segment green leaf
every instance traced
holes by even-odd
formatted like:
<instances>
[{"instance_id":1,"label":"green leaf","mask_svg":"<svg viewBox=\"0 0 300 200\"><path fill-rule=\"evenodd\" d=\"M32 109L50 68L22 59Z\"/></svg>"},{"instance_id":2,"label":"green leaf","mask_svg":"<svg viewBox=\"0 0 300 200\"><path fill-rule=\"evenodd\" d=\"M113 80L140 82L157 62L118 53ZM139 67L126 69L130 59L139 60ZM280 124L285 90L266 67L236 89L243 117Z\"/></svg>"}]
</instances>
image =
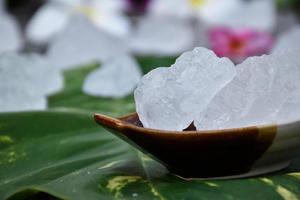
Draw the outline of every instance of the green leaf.
<instances>
[{"instance_id":1,"label":"green leaf","mask_svg":"<svg viewBox=\"0 0 300 200\"><path fill-rule=\"evenodd\" d=\"M296 162L287 170L275 174L252 178L235 180L197 180L189 181L183 180L169 173L163 166L137 151L93 122L93 112L98 112L116 116L126 114L134 110L134 104L132 95L121 99L98 98L87 96L81 92L81 86L86 74L95 69L96 65L91 65L79 69L66 72L66 87L62 92L49 98L51 110L42 112L8 113L0 113L0 200L37 200L68 199L72 200L131 199L145 199L172 200L187 199L191 200L212 199L224 200L241 199L267 199L274 200L291 199L289 200L300 199L300 161ZM139 58L145 73L155 66L168 66L175 60L169 59Z\"/></svg>"},{"instance_id":2,"label":"green leaf","mask_svg":"<svg viewBox=\"0 0 300 200\"><path fill-rule=\"evenodd\" d=\"M65 74L65 87L63 91L49 98L49 107L52 108L77 108L88 110L94 112L99 112L113 116L119 116L127 114L132 112L135 110L135 106L134 102L133 95L118 99L93 97L85 94L82 92L82 88L83 82L87 74L98 67L97 63L74 70L66 71ZM146 73L158 66L170 66L175 62L175 58L164 57L160 58L150 57L139 57L137 60L140 65L143 72Z\"/></svg>"},{"instance_id":3,"label":"green leaf","mask_svg":"<svg viewBox=\"0 0 300 200\"><path fill-rule=\"evenodd\" d=\"M300 199L300 182L299 163L292 166L289 171L281 172L277 174L254 178L235 180L222 180L208 181L202 180L186 181L169 174L164 167L142 154L133 149L124 142L118 139L94 123L90 113L64 109L53 111L6 114L0 114L0 147L1 151L0 158L0 199L49 199L86 199L90 200L113 199L153 199L166 200L189 199L290 199Z\"/></svg>"},{"instance_id":4,"label":"green leaf","mask_svg":"<svg viewBox=\"0 0 300 200\"><path fill-rule=\"evenodd\" d=\"M107 114L114 116L120 116L134 111L135 107L134 103L133 96L131 95L127 97L119 99L107 98L102 98L90 96L82 92L82 86L86 75L99 66L94 64L94 65L85 66L85 67L74 70L66 71L65 74L65 86L64 90L57 94L49 98L48 103L50 108L71 108L82 109L87 110L93 112L99 112Z\"/></svg>"}]
</instances>

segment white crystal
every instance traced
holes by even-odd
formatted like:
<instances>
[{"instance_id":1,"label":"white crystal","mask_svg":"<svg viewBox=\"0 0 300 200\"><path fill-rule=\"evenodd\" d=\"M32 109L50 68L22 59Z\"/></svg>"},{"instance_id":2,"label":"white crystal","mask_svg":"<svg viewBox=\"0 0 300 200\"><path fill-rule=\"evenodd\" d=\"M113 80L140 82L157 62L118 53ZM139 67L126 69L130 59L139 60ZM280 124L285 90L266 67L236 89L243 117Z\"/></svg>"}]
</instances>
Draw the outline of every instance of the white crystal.
<instances>
[{"instance_id":1,"label":"white crystal","mask_svg":"<svg viewBox=\"0 0 300 200\"><path fill-rule=\"evenodd\" d=\"M17 88L23 88L23 90L27 90L32 96L43 96L50 95L62 89L63 85L63 77L61 73L56 69L49 65L47 61L43 58L37 55L21 55L13 53L7 53L0 56L0 68L1 72L0 75L1 85L5 85L13 90Z\"/></svg>"},{"instance_id":2,"label":"white crystal","mask_svg":"<svg viewBox=\"0 0 300 200\"><path fill-rule=\"evenodd\" d=\"M0 12L0 54L1 52L12 51L17 51L21 49L22 45L21 34L17 23L14 18L7 14L3 13Z\"/></svg>"},{"instance_id":3,"label":"white crystal","mask_svg":"<svg viewBox=\"0 0 300 200\"><path fill-rule=\"evenodd\" d=\"M79 65L89 64L93 62L98 62L103 61L107 59L113 55L121 54L128 51L127 45L121 40L111 35L101 31L97 28L87 19L81 16L77 16L72 19L63 31L57 37L50 45L49 50L47 53L48 58L54 67L61 69L66 69L81 66Z\"/></svg>"},{"instance_id":4,"label":"white crystal","mask_svg":"<svg viewBox=\"0 0 300 200\"><path fill-rule=\"evenodd\" d=\"M272 120L275 121L279 123L279 124L288 123L292 122L297 121L300 119L300 105L299 101L300 97L300 91L290 95L289 97L286 101L281 107L275 119Z\"/></svg>"},{"instance_id":5,"label":"white crystal","mask_svg":"<svg viewBox=\"0 0 300 200\"><path fill-rule=\"evenodd\" d=\"M135 99L137 112L141 121L146 128L152 128L166 130L174 130L179 131L188 127L193 121L199 112L206 108L208 104L218 91L231 81L236 72L234 65L228 58L218 58L212 51L202 48L195 48L194 50L183 54L177 59L176 63L169 68L158 68L145 75L135 91Z\"/></svg>"},{"instance_id":6,"label":"white crystal","mask_svg":"<svg viewBox=\"0 0 300 200\"><path fill-rule=\"evenodd\" d=\"M280 52L286 50L296 49L300 49L300 26L296 26L291 29L287 31L281 35L279 36L278 40L275 45L273 49L273 52Z\"/></svg>"},{"instance_id":7,"label":"white crystal","mask_svg":"<svg viewBox=\"0 0 300 200\"><path fill-rule=\"evenodd\" d=\"M131 35L130 42L131 48L134 53L142 55L146 54L155 55L177 55L183 52L192 48L194 42L194 33L191 25L188 20L174 17L162 17L148 16L140 21L137 26L135 31Z\"/></svg>"},{"instance_id":8,"label":"white crystal","mask_svg":"<svg viewBox=\"0 0 300 200\"><path fill-rule=\"evenodd\" d=\"M245 62L237 66L237 74L233 80L216 95L205 110L199 114L195 124L198 130L230 128L242 127L276 122L281 123L283 119L282 114L287 118L295 118L293 107L299 107L300 89L300 60L297 58L300 52L295 51L282 54L248 58Z\"/></svg>"},{"instance_id":9,"label":"white crystal","mask_svg":"<svg viewBox=\"0 0 300 200\"><path fill-rule=\"evenodd\" d=\"M112 58L108 59L100 68L92 72L87 76L83 87L83 91L88 94L94 96L117 97L122 97L128 95L133 91L140 80L142 74L140 70L138 65L134 59L128 55L122 55Z\"/></svg>"}]
</instances>

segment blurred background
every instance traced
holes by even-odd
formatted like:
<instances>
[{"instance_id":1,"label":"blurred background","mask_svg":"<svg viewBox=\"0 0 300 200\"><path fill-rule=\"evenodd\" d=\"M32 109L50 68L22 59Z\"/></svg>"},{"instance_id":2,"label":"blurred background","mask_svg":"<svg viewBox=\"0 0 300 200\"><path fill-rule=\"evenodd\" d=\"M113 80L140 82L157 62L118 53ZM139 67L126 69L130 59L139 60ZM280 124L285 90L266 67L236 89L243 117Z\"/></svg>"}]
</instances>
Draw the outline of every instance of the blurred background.
<instances>
[{"instance_id":1,"label":"blurred background","mask_svg":"<svg viewBox=\"0 0 300 200\"><path fill-rule=\"evenodd\" d=\"M171 65L180 54L197 46L201 46L211 49L220 57L227 57L237 64L249 57L292 49L300 48L300 0L144 0L29 0L25 1L11 0L0 0L0 78L1 84L0 111L14 111L44 109L52 105L51 96L58 93L66 93L66 89L69 84L75 84L76 80L83 80L77 83L78 93L89 96L89 101L96 100L90 98L111 98L116 99L130 96L143 74L156 67L167 66ZM96 64L80 74L71 81L65 75L71 70L75 70ZM67 99L61 94L59 99ZM15 99L23 99L22 103ZM54 105L61 105L54 101Z\"/></svg>"},{"instance_id":2,"label":"blurred background","mask_svg":"<svg viewBox=\"0 0 300 200\"><path fill-rule=\"evenodd\" d=\"M50 41L51 35L55 35L63 30L63 25L71 18L63 15L82 15L88 18L99 28L112 34L119 36L126 36L130 38L129 34L135 34L138 28L143 25L145 18L157 18L160 24L153 19L148 21L149 31L152 31L152 35L157 34L158 29L152 30L150 24L155 28L163 28L163 21L168 19L168 24L176 24L178 29L188 27L179 26L179 21L183 19L188 19L185 23L192 23L194 30L209 28L206 26L218 26L236 28L249 28L255 30L261 29L275 36L287 30L298 23L300 11L300 1L296 0L270 0L268 6L265 2L269 0L230 0L226 3L216 0L177 0L173 1L167 0L113 0L110 2L107 0L72 0L29 0L25 1L11 0L2 0L4 9L16 19L21 30L23 45L21 50L30 51L34 51L33 47L39 47L38 51L41 52L41 48ZM205 40L205 33L203 33L195 36L195 46L197 40ZM149 50L148 54L159 54L159 52L152 52ZM203 45L205 41L198 41L198 42ZM156 39L164 39L161 34L161 38L157 37ZM99 19L104 16L106 19ZM182 38L178 37L178 39L185 40ZM116 19L119 17L125 19ZM107 22L100 22L102 20ZM182 52L178 51L177 54ZM147 39L145 35L143 35Z\"/></svg>"}]
</instances>

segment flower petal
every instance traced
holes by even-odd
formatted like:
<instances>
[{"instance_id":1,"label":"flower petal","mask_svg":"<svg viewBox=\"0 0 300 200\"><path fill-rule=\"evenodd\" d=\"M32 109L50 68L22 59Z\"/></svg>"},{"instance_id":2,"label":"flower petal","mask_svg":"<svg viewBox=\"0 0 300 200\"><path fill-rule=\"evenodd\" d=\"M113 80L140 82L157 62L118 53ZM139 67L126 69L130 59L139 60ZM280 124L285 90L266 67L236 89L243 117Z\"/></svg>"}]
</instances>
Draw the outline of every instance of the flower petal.
<instances>
[{"instance_id":1,"label":"flower petal","mask_svg":"<svg viewBox=\"0 0 300 200\"><path fill-rule=\"evenodd\" d=\"M275 4L273 0L253 0L255 1L240 3L241 4L236 4L235 9L227 10L231 12L223 13L223 15L219 14L220 17L214 21L210 21L215 25L223 25L228 26L232 28L251 28L257 30L270 32L274 29L276 21L276 11ZM212 18L213 20L213 12L209 12Z\"/></svg>"},{"instance_id":2,"label":"flower petal","mask_svg":"<svg viewBox=\"0 0 300 200\"><path fill-rule=\"evenodd\" d=\"M130 21L123 16L118 14L108 14L100 13L96 15L96 16L93 20L96 26L103 30L116 36L124 38L125 37L129 35L130 31Z\"/></svg>"},{"instance_id":3,"label":"flower petal","mask_svg":"<svg viewBox=\"0 0 300 200\"><path fill-rule=\"evenodd\" d=\"M188 0L152 0L152 2L150 2L149 9L149 14L159 16L172 16L182 18L187 18L191 17L192 14L190 6Z\"/></svg>"},{"instance_id":4,"label":"flower petal","mask_svg":"<svg viewBox=\"0 0 300 200\"><path fill-rule=\"evenodd\" d=\"M7 14L0 14L0 36L1 34L0 41L0 53L6 51L17 51L21 49L23 45L22 43L23 43L21 39L21 35L18 24L17 23L14 18Z\"/></svg>"},{"instance_id":5,"label":"flower petal","mask_svg":"<svg viewBox=\"0 0 300 200\"><path fill-rule=\"evenodd\" d=\"M104 62L102 66L89 74L84 82L83 91L88 94L94 96L117 97L123 97L128 95L133 92L133 91L142 77L142 74L137 63L134 58L127 55L121 55L111 58L105 62Z\"/></svg>"},{"instance_id":6,"label":"flower petal","mask_svg":"<svg viewBox=\"0 0 300 200\"><path fill-rule=\"evenodd\" d=\"M299 39L300 33L300 26L297 26L287 31L280 36L279 37L277 42L273 50L273 52L280 52L285 50L294 49L300 49L300 37Z\"/></svg>"},{"instance_id":7,"label":"flower petal","mask_svg":"<svg viewBox=\"0 0 300 200\"><path fill-rule=\"evenodd\" d=\"M52 1L54 3L58 3L65 6L78 6L85 2L87 0L49 0Z\"/></svg>"},{"instance_id":8,"label":"flower petal","mask_svg":"<svg viewBox=\"0 0 300 200\"><path fill-rule=\"evenodd\" d=\"M132 50L137 54L165 55L176 55L181 53L193 47L194 39L194 33L190 23L186 19L182 19L171 17L163 17L149 16L141 20L136 29L131 35L130 42Z\"/></svg>"},{"instance_id":9,"label":"flower petal","mask_svg":"<svg viewBox=\"0 0 300 200\"><path fill-rule=\"evenodd\" d=\"M122 0L115 0L113 1L109 0L105 0L99 1L95 0L90 2L89 6L91 6L93 10L94 8L94 13L91 18L95 25L104 30L108 32L117 36L123 37L128 36L130 29L130 23L128 19L123 13L126 8L126 3Z\"/></svg>"},{"instance_id":10,"label":"flower petal","mask_svg":"<svg viewBox=\"0 0 300 200\"><path fill-rule=\"evenodd\" d=\"M60 72L49 65L44 58L36 55L20 55L16 53L6 53L0 55L0 81L1 79L0 90L1 95L0 102L0 112L5 111L12 111L35 110L45 109L47 105L46 97L62 89L63 85L63 77Z\"/></svg>"},{"instance_id":11,"label":"flower petal","mask_svg":"<svg viewBox=\"0 0 300 200\"><path fill-rule=\"evenodd\" d=\"M23 90L30 91L32 96L45 96L50 95L62 89L63 85L63 77L61 73L50 65L45 59L37 55L20 55L16 53L4 53L6 54L1 54L0 59L1 78L0 79L2 81L1 85L5 85L16 88L23 88Z\"/></svg>"},{"instance_id":12,"label":"flower petal","mask_svg":"<svg viewBox=\"0 0 300 200\"><path fill-rule=\"evenodd\" d=\"M241 0L225 0L227 1L221 0L204 0L203 6L199 6L198 11L195 9L193 10L199 14L200 19L207 23L207 24L212 25L220 24L224 19L224 17L229 16L233 13L238 11L242 8L242 4Z\"/></svg>"},{"instance_id":13,"label":"flower petal","mask_svg":"<svg viewBox=\"0 0 300 200\"><path fill-rule=\"evenodd\" d=\"M90 22L89 20L82 16L74 16L70 21L66 27L53 41L50 45L47 54L48 59L49 59L53 66L59 69L66 69L76 67L93 62L97 62L105 60L112 55L117 55L121 52L125 52L128 51L127 45L121 40L111 35L101 31Z\"/></svg>"},{"instance_id":14,"label":"flower petal","mask_svg":"<svg viewBox=\"0 0 300 200\"><path fill-rule=\"evenodd\" d=\"M37 12L33 17L29 23L26 30L26 34L29 39L33 42L38 43L45 43L49 41L53 36L63 29L69 19L69 14L67 10L63 7L60 6L53 3L49 3L45 5L39 10Z\"/></svg>"},{"instance_id":15,"label":"flower petal","mask_svg":"<svg viewBox=\"0 0 300 200\"><path fill-rule=\"evenodd\" d=\"M13 92L10 90L0 85L1 98L0 99L0 112L17 112L21 111L38 110L45 110L47 107L47 98L44 96L33 96L26 91L23 90L19 88L14 88Z\"/></svg>"}]
</instances>

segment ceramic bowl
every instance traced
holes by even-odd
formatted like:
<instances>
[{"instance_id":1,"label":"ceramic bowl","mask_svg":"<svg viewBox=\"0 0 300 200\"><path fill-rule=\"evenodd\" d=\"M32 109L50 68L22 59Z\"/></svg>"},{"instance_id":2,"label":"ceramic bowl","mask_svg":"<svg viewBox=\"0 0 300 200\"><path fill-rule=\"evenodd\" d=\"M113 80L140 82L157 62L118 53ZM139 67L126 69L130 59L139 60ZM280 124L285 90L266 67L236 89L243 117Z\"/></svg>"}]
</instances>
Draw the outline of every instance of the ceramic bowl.
<instances>
[{"instance_id":1,"label":"ceramic bowl","mask_svg":"<svg viewBox=\"0 0 300 200\"><path fill-rule=\"evenodd\" d=\"M253 176L280 170L287 167L292 159L299 153L300 141L300 121L279 125L273 124L261 126L210 131L195 131L194 127L190 127L184 131L166 131L143 128L137 114L135 113L121 118L114 118L96 113L94 117L96 122L114 134L164 165L170 172L185 178L235 178Z\"/></svg>"}]
</instances>

